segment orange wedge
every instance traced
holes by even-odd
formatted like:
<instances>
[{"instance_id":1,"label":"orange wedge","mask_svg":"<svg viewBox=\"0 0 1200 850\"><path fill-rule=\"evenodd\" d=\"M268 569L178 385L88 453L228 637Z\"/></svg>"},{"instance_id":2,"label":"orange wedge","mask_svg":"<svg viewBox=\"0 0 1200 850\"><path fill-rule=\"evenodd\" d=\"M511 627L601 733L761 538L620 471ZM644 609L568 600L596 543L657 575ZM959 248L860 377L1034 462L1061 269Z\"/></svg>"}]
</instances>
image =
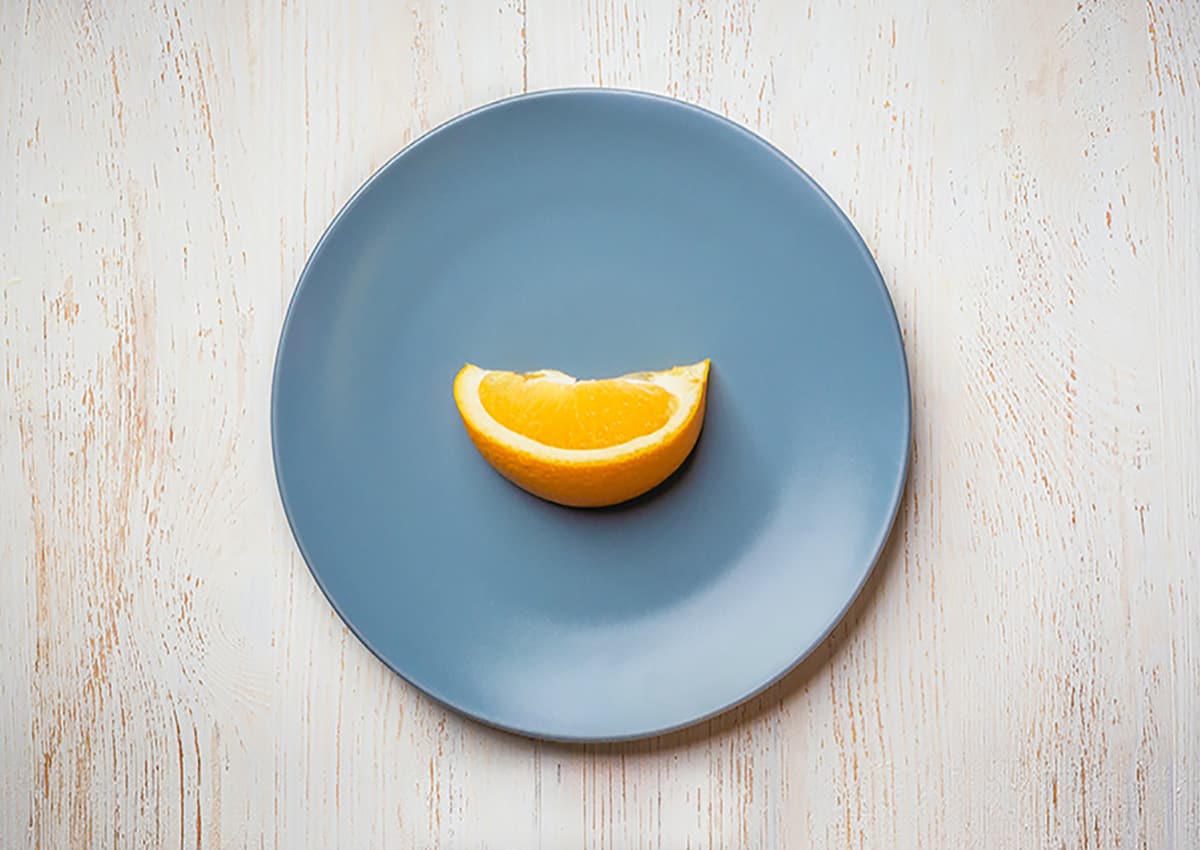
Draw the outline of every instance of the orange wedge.
<instances>
[{"instance_id":1,"label":"orange wedge","mask_svg":"<svg viewBox=\"0 0 1200 850\"><path fill-rule=\"evenodd\" d=\"M670 476L690 454L698 438L704 419L709 360L660 372L642 372L604 380L578 380L553 369L523 374L464 366L454 381L454 397L467 431L476 448L494 468L513 483L542 498L573 507L600 507L621 503L649 491Z\"/></svg>"}]
</instances>

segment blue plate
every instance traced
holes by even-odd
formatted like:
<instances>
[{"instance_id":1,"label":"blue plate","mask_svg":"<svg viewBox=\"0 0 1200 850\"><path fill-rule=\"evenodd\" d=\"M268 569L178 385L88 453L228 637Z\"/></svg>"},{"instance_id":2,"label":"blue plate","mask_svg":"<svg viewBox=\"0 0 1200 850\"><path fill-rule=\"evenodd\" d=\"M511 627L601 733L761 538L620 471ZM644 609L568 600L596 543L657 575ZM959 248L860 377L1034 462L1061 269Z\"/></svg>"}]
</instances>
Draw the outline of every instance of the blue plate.
<instances>
[{"instance_id":1,"label":"blue plate","mask_svg":"<svg viewBox=\"0 0 1200 850\"><path fill-rule=\"evenodd\" d=\"M429 695L488 724L534 736L568 740L622 740L666 731L717 713L772 683L813 649L838 621L864 582L894 521L907 465L910 423L907 370L895 313L873 258L847 218L809 177L764 140L715 114L662 97L608 90L569 90L519 96L460 116L414 143L371 177L333 221L301 274L277 352L272 417L275 465L286 514L313 576L348 626L383 662ZM688 363L711 356L714 368L705 431L688 465L658 491L627 506L599 511L570 510L537 500L507 483L480 458L464 432L452 398L452 379L464 362L518 371L547 367L596 378Z\"/></svg>"}]
</instances>

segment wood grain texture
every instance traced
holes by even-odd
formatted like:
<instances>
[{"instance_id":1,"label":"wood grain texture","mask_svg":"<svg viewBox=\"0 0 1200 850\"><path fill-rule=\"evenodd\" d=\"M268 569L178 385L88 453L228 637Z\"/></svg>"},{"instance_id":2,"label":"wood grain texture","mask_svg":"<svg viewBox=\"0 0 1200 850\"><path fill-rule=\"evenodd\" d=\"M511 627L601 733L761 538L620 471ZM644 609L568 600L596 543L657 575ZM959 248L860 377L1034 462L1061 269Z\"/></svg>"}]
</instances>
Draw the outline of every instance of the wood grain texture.
<instances>
[{"instance_id":1,"label":"wood grain texture","mask_svg":"<svg viewBox=\"0 0 1200 850\"><path fill-rule=\"evenodd\" d=\"M541 0L343 4L266 0L203 3L0 0L0 359L0 848L443 847L1195 848L1200 839L1200 5L1181 2L990 3ZM267 423L271 358L286 302L304 260L329 218L366 176L409 140L463 109L526 89L578 84L629 86L672 94L722 112L763 134L811 172L852 217L877 255L900 314L913 376L915 463L895 535L867 589L833 637L794 673L749 704L693 729L643 743L589 747L540 744L490 731L441 709L384 670L341 626L300 563L275 496Z\"/></svg>"}]
</instances>

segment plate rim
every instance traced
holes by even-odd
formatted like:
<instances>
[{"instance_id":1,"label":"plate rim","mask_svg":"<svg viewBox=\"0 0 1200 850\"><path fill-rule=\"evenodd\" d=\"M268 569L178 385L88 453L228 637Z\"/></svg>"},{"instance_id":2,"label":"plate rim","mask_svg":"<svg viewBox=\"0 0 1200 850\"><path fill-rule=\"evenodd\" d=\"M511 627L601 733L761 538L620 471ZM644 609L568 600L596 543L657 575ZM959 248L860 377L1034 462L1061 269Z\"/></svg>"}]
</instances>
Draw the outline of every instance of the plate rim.
<instances>
[{"instance_id":1,"label":"plate rim","mask_svg":"<svg viewBox=\"0 0 1200 850\"><path fill-rule=\"evenodd\" d=\"M439 124L408 143L373 171L341 206L312 247L298 277L279 328L273 362L269 420L273 466L276 488L291 536L312 579L343 625L384 667L441 707L493 729L530 739L570 744L611 743L644 740L676 732L706 722L756 697L786 677L823 644L858 599L878 565L899 516L911 466L913 430L912 382L903 334L895 304L875 258L860 231L839 204L803 168L767 139L727 116L688 101L640 89L593 86L572 86L523 92L493 100L467 110ZM903 458L891 495L889 516L848 599L813 640L775 675L717 707L666 726L615 735L561 735L512 725L462 707L433 688L419 682L392 662L359 630L331 594L312 561L295 522L283 476L279 444L280 424L278 398L285 344L297 304L316 261L328 241L365 192L402 159L456 125L490 111L527 101L579 96L629 98L687 111L730 128L782 162L821 198L850 236L866 261L891 320L903 373L905 390Z\"/></svg>"}]
</instances>

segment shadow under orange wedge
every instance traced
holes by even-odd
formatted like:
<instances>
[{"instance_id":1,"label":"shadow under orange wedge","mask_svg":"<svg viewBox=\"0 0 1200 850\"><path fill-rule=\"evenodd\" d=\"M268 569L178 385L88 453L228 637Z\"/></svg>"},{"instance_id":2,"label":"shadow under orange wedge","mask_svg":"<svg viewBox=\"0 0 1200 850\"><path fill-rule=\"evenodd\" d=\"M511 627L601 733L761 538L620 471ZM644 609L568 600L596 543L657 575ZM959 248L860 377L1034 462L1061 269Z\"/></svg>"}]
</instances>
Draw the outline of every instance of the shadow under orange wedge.
<instances>
[{"instance_id":1,"label":"shadow under orange wedge","mask_svg":"<svg viewBox=\"0 0 1200 850\"><path fill-rule=\"evenodd\" d=\"M486 370L467 364L454 381L455 400L469 436L483 457L508 480L543 499L573 507L602 507L620 503L644 494L668 478L690 454L699 436L705 413L709 360L658 372L642 372L604 380L579 380L557 371L547 370L523 374Z\"/></svg>"}]
</instances>

